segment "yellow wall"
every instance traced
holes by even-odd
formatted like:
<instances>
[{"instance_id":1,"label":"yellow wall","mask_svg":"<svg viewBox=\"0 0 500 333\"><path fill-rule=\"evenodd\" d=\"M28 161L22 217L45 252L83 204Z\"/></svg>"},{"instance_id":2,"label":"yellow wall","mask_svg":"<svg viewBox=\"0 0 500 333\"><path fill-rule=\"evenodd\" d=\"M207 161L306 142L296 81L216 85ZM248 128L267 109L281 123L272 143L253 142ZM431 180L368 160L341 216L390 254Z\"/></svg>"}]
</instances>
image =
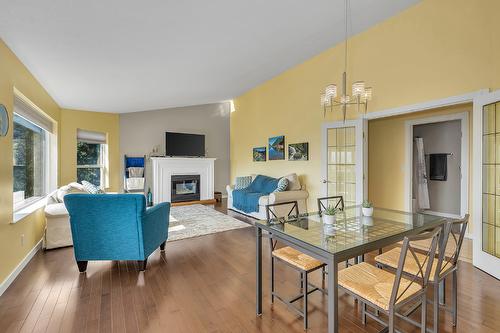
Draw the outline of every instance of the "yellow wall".
<instances>
[{"instance_id":1,"label":"yellow wall","mask_svg":"<svg viewBox=\"0 0 500 333\"><path fill-rule=\"evenodd\" d=\"M8 135L0 138L0 284L38 242L42 237L44 225L43 212L40 210L19 221L15 224L11 224L13 212L12 192L13 186L12 174L13 170L12 145L12 115L14 95L14 87L18 90L56 121L60 121L60 111L59 107L32 75L0 39L0 103L5 105L8 111L10 120L10 127ZM24 233L24 245L21 244L21 237Z\"/></svg>"},{"instance_id":2,"label":"yellow wall","mask_svg":"<svg viewBox=\"0 0 500 333\"><path fill-rule=\"evenodd\" d=\"M107 133L109 161L109 186L108 191L118 191L120 186L121 177L120 166L121 161L119 147L119 115L117 114L92 112L62 109L61 114L60 144L59 148L60 170L60 183L65 184L76 181L77 177L76 164L77 129L81 129L98 132Z\"/></svg>"},{"instance_id":3,"label":"yellow wall","mask_svg":"<svg viewBox=\"0 0 500 333\"><path fill-rule=\"evenodd\" d=\"M496 16L500 11L500 0L426 0L350 39L348 81L365 80L374 90L374 98L368 111L377 111L471 92L486 88L500 89L500 25ZM231 114L231 179L238 175L257 173L278 176L292 171L303 175L310 194L309 207L313 207L315 198L321 193L321 124L326 121L338 120L339 116L323 118L319 102L320 93L328 83L340 83L343 67L343 44L334 47L316 56L247 92L235 100L236 111ZM305 162L272 161L264 162L252 162L252 147L265 146L269 136L285 134L287 143L309 141L310 160ZM369 188L370 199L390 205L386 187L370 180ZM401 208L403 195L399 186L392 194L392 207ZM377 170L378 176L384 179L392 175L386 170ZM397 159L390 150L381 147L389 160ZM353 118L359 117L355 111L350 111L348 117Z\"/></svg>"}]
</instances>

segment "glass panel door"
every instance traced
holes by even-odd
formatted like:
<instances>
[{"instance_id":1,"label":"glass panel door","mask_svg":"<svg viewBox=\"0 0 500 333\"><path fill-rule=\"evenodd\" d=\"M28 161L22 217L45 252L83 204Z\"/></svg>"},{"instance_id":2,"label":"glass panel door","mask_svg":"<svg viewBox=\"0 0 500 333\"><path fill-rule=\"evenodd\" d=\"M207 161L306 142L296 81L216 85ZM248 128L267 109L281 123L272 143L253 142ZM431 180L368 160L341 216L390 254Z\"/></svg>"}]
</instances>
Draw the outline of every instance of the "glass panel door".
<instances>
[{"instance_id":1,"label":"glass panel door","mask_svg":"<svg viewBox=\"0 0 500 333\"><path fill-rule=\"evenodd\" d=\"M500 91L484 94L474 98L473 141L473 213L468 226L473 229L474 238L473 243L473 265L497 278L500 278Z\"/></svg>"},{"instance_id":2,"label":"glass panel door","mask_svg":"<svg viewBox=\"0 0 500 333\"><path fill-rule=\"evenodd\" d=\"M328 123L323 125L323 162L322 171L323 177L322 181L324 185L322 196L342 196L346 207L359 204L363 201L365 184L364 169L364 153L365 136L363 133L366 126L366 120L361 119L342 122Z\"/></svg>"},{"instance_id":3,"label":"glass panel door","mask_svg":"<svg viewBox=\"0 0 500 333\"><path fill-rule=\"evenodd\" d=\"M348 206L356 204L356 157L355 126L350 127L332 128L327 129L328 144L327 177L328 186L327 191L327 196L343 196L345 205Z\"/></svg>"}]
</instances>

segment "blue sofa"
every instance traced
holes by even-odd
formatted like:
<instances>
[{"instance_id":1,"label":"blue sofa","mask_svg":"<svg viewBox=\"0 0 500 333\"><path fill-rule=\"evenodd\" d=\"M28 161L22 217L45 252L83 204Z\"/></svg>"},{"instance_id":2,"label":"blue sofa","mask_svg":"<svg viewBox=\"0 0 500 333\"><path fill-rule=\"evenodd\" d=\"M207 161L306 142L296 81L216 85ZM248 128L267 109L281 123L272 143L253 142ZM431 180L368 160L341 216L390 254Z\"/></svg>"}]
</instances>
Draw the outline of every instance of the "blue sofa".
<instances>
[{"instance_id":1,"label":"blue sofa","mask_svg":"<svg viewBox=\"0 0 500 333\"><path fill-rule=\"evenodd\" d=\"M237 209L243 212L248 213L255 212L259 211L259 198L262 196L266 196L275 191L278 185L279 179L261 175L257 175L256 177L249 186L243 189L237 189L232 192L232 205Z\"/></svg>"},{"instance_id":2,"label":"blue sofa","mask_svg":"<svg viewBox=\"0 0 500 333\"><path fill-rule=\"evenodd\" d=\"M68 194L63 199L69 213L75 256L80 272L86 272L88 260L137 260L141 271L145 270L148 256L159 247L163 252L168 235L170 203L162 203L146 210L145 196L138 194Z\"/></svg>"}]
</instances>

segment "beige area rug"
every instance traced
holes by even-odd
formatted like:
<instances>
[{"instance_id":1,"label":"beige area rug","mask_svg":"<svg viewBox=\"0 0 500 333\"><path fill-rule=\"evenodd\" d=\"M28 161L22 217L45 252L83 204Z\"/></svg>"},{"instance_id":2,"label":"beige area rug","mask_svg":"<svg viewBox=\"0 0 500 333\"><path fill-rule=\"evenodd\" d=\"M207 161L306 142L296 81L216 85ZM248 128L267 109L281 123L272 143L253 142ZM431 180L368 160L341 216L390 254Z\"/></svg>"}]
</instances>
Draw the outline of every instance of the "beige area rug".
<instances>
[{"instance_id":1,"label":"beige area rug","mask_svg":"<svg viewBox=\"0 0 500 333\"><path fill-rule=\"evenodd\" d=\"M243 228L252 226L225 214L221 213L210 207L198 204L194 205L179 206L171 207L169 228L168 241L172 241L196 237L231 230Z\"/></svg>"}]
</instances>

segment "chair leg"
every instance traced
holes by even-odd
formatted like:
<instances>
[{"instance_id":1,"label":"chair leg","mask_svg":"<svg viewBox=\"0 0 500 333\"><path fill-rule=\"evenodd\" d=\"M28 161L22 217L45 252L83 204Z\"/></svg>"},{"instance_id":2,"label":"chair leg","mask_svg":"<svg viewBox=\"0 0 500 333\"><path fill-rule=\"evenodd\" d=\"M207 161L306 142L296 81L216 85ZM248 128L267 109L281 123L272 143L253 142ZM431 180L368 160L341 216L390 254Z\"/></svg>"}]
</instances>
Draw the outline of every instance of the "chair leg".
<instances>
[{"instance_id":1,"label":"chair leg","mask_svg":"<svg viewBox=\"0 0 500 333\"><path fill-rule=\"evenodd\" d=\"M138 261L139 269L140 271L144 271L146 270L147 262L147 258L144 260L142 260Z\"/></svg>"},{"instance_id":2,"label":"chair leg","mask_svg":"<svg viewBox=\"0 0 500 333\"><path fill-rule=\"evenodd\" d=\"M275 275L274 268L275 264L274 261L274 257L271 256L271 304L275 303L274 302L275 281Z\"/></svg>"},{"instance_id":3,"label":"chair leg","mask_svg":"<svg viewBox=\"0 0 500 333\"><path fill-rule=\"evenodd\" d=\"M326 268L324 267L322 267L322 273L321 271L322 277L322 288L325 289L325 284Z\"/></svg>"},{"instance_id":4,"label":"chair leg","mask_svg":"<svg viewBox=\"0 0 500 333\"><path fill-rule=\"evenodd\" d=\"M446 279L444 278L440 281L439 296L439 304L441 305L445 305L446 303Z\"/></svg>"},{"instance_id":5,"label":"chair leg","mask_svg":"<svg viewBox=\"0 0 500 333\"><path fill-rule=\"evenodd\" d=\"M452 279L453 279L452 284L452 323L454 327L457 325L457 286L458 288L457 281L457 270L456 270L451 274L453 274Z\"/></svg>"},{"instance_id":6,"label":"chair leg","mask_svg":"<svg viewBox=\"0 0 500 333\"><path fill-rule=\"evenodd\" d=\"M300 272L300 292L303 292L304 288L304 273L302 272Z\"/></svg>"},{"instance_id":7,"label":"chair leg","mask_svg":"<svg viewBox=\"0 0 500 333\"><path fill-rule=\"evenodd\" d=\"M163 251L161 252L165 251L166 239L160 246L160 251Z\"/></svg>"},{"instance_id":8,"label":"chair leg","mask_svg":"<svg viewBox=\"0 0 500 333\"><path fill-rule=\"evenodd\" d=\"M77 265L80 273L84 273L86 271L88 263L88 261L77 261Z\"/></svg>"},{"instance_id":9,"label":"chair leg","mask_svg":"<svg viewBox=\"0 0 500 333\"><path fill-rule=\"evenodd\" d=\"M366 303L362 302L362 324L365 325L366 325Z\"/></svg>"},{"instance_id":10,"label":"chair leg","mask_svg":"<svg viewBox=\"0 0 500 333\"><path fill-rule=\"evenodd\" d=\"M427 316L426 318L427 310L427 305L426 294L424 293L422 297L421 312L421 333L426 333L426 322Z\"/></svg>"},{"instance_id":11,"label":"chair leg","mask_svg":"<svg viewBox=\"0 0 500 333\"><path fill-rule=\"evenodd\" d=\"M305 331L308 327L308 275L307 273L303 273L304 279L304 285L303 294L304 302L303 306L304 316L304 329Z\"/></svg>"},{"instance_id":12,"label":"chair leg","mask_svg":"<svg viewBox=\"0 0 500 333\"><path fill-rule=\"evenodd\" d=\"M395 332L394 327L394 322L395 316L394 311L392 308L389 312L388 321L388 333L393 333Z\"/></svg>"},{"instance_id":13,"label":"chair leg","mask_svg":"<svg viewBox=\"0 0 500 333\"><path fill-rule=\"evenodd\" d=\"M439 282L435 282L434 284L433 299L433 333L438 333L439 319L439 292L440 286Z\"/></svg>"},{"instance_id":14,"label":"chair leg","mask_svg":"<svg viewBox=\"0 0 500 333\"><path fill-rule=\"evenodd\" d=\"M383 253L383 248L380 248L378 251L378 253L379 255Z\"/></svg>"}]
</instances>

